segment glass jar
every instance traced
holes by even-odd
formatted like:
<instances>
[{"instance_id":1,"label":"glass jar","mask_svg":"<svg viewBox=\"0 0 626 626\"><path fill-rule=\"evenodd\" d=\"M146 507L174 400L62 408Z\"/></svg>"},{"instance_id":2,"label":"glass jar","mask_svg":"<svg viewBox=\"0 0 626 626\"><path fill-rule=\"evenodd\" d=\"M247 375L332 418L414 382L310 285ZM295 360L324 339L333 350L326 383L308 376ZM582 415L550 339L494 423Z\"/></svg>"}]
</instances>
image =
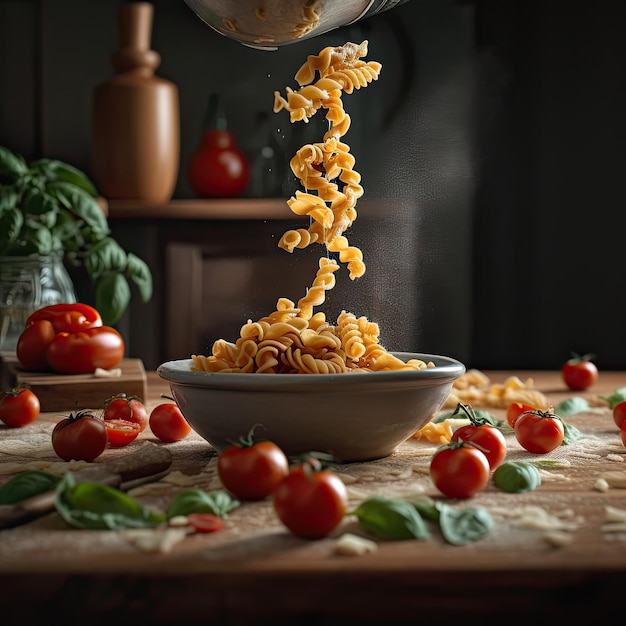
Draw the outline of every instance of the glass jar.
<instances>
[{"instance_id":1,"label":"glass jar","mask_svg":"<svg viewBox=\"0 0 626 626\"><path fill-rule=\"evenodd\" d=\"M0 352L14 352L19 336L23 330L28 316L41 307L52 304L77 302L72 281L64 265L62 253L48 256L4 256L0 257Z\"/></svg>"}]
</instances>

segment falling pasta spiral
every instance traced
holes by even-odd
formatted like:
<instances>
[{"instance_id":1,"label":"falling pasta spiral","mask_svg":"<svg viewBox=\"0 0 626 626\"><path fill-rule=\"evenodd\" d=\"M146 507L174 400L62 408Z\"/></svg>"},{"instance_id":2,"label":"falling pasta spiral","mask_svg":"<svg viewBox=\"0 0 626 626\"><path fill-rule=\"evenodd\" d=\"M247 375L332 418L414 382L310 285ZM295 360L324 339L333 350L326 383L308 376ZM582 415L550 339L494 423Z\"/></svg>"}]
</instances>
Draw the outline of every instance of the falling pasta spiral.
<instances>
[{"instance_id":1,"label":"falling pasta spiral","mask_svg":"<svg viewBox=\"0 0 626 626\"><path fill-rule=\"evenodd\" d=\"M361 60L367 53L368 41L359 44L347 43L343 46L325 48L317 55L311 55L294 76L300 87L297 91L287 87L285 96L274 93L274 112L288 110L291 122L307 121L321 109L325 110L329 128L321 142L303 145L290 160L291 170L303 186L286 202L295 215L310 217L310 227L287 230L279 240L279 247L291 253L315 243L325 245L327 254L337 253L339 263L325 255L319 259L317 272L311 286L297 304L286 298L279 298L275 311L256 321L249 320L241 328L239 338L233 343L221 339L214 342L211 356L192 355L192 371L281 374L331 374L424 368L435 366L415 358L405 362L388 352L379 342L378 324L343 310L334 325L330 324L323 313L313 310L325 302L326 292L335 286L335 273L345 264L352 280L363 276L366 270L361 249L350 245L344 234L357 218L356 203L364 192L360 174L354 170L355 160L348 145L339 139L348 131L351 121L343 106L342 93L350 94L378 79L382 66L379 62Z\"/></svg>"}]
</instances>

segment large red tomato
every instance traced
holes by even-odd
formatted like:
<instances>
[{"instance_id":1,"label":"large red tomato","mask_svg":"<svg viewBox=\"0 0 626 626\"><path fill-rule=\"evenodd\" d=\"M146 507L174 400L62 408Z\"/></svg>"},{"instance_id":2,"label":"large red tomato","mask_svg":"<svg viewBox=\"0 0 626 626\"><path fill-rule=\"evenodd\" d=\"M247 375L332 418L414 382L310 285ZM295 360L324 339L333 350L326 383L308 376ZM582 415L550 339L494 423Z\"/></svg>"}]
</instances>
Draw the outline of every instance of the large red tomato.
<instances>
[{"instance_id":1,"label":"large red tomato","mask_svg":"<svg viewBox=\"0 0 626 626\"><path fill-rule=\"evenodd\" d=\"M93 373L97 368L110 369L114 367L122 360L125 348L123 339L118 331L111 327L105 326L101 326L74 333L58 333L48 347L46 351L46 359L52 369L62 374L72 374Z\"/></svg>"},{"instance_id":2,"label":"large red tomato","mask_svg":"<svg viewBox=\"0 0 626 626\"><path fill-rule=\"evenodd\" d=\"M46 305L30 315L16 345L16 355L24 369L32 371L52 370L65 374L93 373L97 368L111 369L123 359L125 347L123 339L116 329L104 325L97 310L83 303Z\"/></svg>"},{"instance_id":3,"label":"large red tomato","mask_svg":"<svg viewBox=\"0 0 626 626\"><path fill-rule=\"evenodd\" d=\"M72 333L103 325L101 317L98 311L89 305L81 303L62 303L60 304L48 305L41 308L32 313L28 318L25 325L26 327L40 320L46 320L51 322L56 332L65 332Z\"/></svg>"},{"instance_id":4,"label":"large red tomato","mask_svg":"<svg viewBox=\"0 0 626 626\"><path fill-rule=\"evenodd\" d=\"M47 320L38 320L25 328L20 335L16 347L16 355L23 368L30 371L44 371L50 369L46 356L46 350L57 334L51 321Z\"/></svg>"}]
</instances>

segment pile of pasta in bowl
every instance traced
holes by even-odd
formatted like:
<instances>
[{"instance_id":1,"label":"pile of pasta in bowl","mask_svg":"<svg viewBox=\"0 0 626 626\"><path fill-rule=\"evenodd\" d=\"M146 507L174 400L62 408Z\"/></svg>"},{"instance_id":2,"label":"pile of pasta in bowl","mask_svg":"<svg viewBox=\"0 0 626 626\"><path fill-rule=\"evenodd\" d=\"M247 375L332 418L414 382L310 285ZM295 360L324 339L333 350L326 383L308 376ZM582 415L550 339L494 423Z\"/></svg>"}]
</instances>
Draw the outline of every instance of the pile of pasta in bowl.
<instances>
[{"instance_id":1,"label":"pile of pasta in bowl","mask_svg":"<svg viewBox=\"0 0 626 626\"><path fill-rule=\"evenodd\" d=\"M357 218L356 204L364 192L349 145L342 140L350 127L350 117L344 109L342 98L377 81L383 65L363 59L368 53L368 42L324 48L318 55L310 55L294 76L298 87L274 94L274 112L288 111L291 122L308 122L314 114L324 114L329 126L320 142L303 145L290 160L290 168L302 186L287 202L293 214L309 217L309 227L287 230L277 244L288 253L316 244L324 248L314 279L301 300L279 299L275 310L259 320L246 320L236 341L216 340L209 355L195 354L190 358L164 363L156 371L169 383L174 397L192 427L219 451L258 424L264 427L263 437L277 442L289 455L315 450L331 454L341 461L367 460L388 455L426 423L446 401L455 380L465 372L465 366L454 359L438 355L388 352L380 342L379 324L343 309L333 324L322 311L314 310L326 301L326 292L335 286L335 274L344 264L352 281L364 276L366 269L362 251L349 243L346 233Z\"/></svg>"}]
</instances>

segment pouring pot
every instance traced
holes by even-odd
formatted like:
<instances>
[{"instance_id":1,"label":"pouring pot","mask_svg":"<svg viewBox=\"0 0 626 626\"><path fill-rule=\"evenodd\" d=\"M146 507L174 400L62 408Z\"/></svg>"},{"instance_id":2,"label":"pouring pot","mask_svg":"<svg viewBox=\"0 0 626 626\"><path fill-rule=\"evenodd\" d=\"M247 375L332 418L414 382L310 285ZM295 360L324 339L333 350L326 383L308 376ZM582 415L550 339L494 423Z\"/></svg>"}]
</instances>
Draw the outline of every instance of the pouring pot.
<instances>
[{"instance_id":1,"label":"pouring pot","mask_svg":"<svg viewBox=\"0 0 626 626\"><path fill-rule=\"evenodd\" d=\"M258 0L185 0L186 4L194 11L199 18L216 31L247 46L264 50L275 50L280 46L310 38L340 27L351 24L362 19L402 4L408 0L288 0L268 0L260 6Z\"/></svg>"}]
</instances>

